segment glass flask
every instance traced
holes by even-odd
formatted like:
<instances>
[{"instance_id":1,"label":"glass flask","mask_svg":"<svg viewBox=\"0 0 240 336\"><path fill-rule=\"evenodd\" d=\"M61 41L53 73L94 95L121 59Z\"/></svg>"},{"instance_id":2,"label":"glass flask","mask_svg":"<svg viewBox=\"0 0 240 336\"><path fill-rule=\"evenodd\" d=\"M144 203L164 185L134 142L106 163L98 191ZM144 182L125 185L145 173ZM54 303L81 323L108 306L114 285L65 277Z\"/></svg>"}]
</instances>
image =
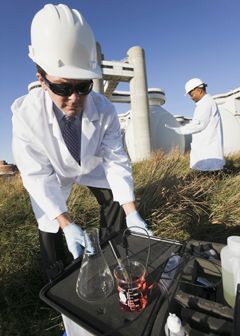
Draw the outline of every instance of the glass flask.
<instances>
[{"instance_id":1,"label":"glass flask","mask_svg":"<svg viewBox=\"0 0 240 336\"><path fill-rule=\"evenodd\" d=\"M104 299L112 292L114 285L114 279L109 268L102 251L99 242L99 232L98 228L87 228L84 233L85 246L83 258L78 277L76 285L76 291L78 296L83 300L89 302L93 302Z\"/></svg>"}]
</instances>

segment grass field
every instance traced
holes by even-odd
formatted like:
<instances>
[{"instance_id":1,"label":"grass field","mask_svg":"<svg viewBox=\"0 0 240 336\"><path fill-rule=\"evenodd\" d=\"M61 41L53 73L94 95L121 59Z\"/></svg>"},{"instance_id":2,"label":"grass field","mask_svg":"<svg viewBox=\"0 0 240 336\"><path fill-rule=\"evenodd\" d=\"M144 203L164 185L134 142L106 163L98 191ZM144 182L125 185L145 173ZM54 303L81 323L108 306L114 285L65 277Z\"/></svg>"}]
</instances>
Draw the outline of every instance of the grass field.
<instances>
[{"instance_id":1,"label":"grass field","mask_svg":"<svg viewBox=\"0 0 240 336\"><path fill-rule=\"evenodd\" d=\"M157 153L149 160L133 165L137 203L140 213L157 236L161 237L181 240L194 239L226 243L227 235L240 235L240 158L236 157L228 158L226 166L227 170L212 176L196 174L188 169L189 161L188 156L181 156L176 153L168 155ZM63 328L60 315L43 303L37 296L44 283L40 268L39 246L35 219L32 212L28 196L22 185L20 177L0 179L0 303L0 335L7 336L58 336L62 334ZM75 186L69 200L69 208L74 219L82 226L97 225L98 221L98 205L86 187Z\"/></svg>"}]
</instances>

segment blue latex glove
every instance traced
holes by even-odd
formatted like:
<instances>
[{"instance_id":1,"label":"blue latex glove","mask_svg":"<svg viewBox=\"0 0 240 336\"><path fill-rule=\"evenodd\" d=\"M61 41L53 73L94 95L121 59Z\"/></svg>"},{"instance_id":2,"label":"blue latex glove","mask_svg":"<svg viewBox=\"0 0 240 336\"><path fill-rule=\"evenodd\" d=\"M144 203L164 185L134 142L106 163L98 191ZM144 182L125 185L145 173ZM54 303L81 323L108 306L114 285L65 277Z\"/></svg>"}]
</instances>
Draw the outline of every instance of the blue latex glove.
<instances>
[{"instance_id":1,"label":"blue latex glove","mask_svg":"<svg viewBox=\"0 0 240 336\"><path fill-rule=\"evenodd\" d=\"M75 259L81 255L83 254L83 247L85 246L84 239L84 231L77 225L73 222L69 224L63 229L63 230L66 240L68 248L68 249L71 253L72 254L74 259Z\"/></svg>"},{"instance_id":2,"label":"blue latex glove","mask_svg":"<svg viewBox=\"0 0 240 336\"><path fill-rule=\"evenodd\" d=\"M147 225L143 219L142 219L137 211L133 211L135 212L131 212L128 216L127 214L126 219L127 226L130 230L131 231L147 235L147 233L151 236L153 236L153 232L147 228Z\"/></svg>"}]
</instances>

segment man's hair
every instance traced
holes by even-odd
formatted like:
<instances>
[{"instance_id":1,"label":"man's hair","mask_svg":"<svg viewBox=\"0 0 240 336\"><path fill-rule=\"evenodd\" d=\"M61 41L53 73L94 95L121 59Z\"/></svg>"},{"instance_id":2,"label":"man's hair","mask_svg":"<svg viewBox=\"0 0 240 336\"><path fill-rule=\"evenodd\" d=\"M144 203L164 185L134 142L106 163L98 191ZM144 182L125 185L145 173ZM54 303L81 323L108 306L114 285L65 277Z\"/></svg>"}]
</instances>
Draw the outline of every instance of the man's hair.
<instances>
[{"instance_id":1,"label":"man's hair","mask_svg":"<svg viewBox=\"0 0 240 336\"><path fill-rule=\"evenodd\" d=\"M202 89L204 92L204 93L208 92L206 91L207 83L206 85L205 83L197 87L198 88Z\"/></svg>"},{"instance_id":2,"label":"man's hair","mask_svg":"<svg viewBox=\"0 0 240 336\"><path fill-rule=\"evenodd\" d=\"M43 70L38 64L34 64L36 65L37 72L41 74L43 76L47 75L46 74L45 70Z\"/></svg>"}]
</instances>

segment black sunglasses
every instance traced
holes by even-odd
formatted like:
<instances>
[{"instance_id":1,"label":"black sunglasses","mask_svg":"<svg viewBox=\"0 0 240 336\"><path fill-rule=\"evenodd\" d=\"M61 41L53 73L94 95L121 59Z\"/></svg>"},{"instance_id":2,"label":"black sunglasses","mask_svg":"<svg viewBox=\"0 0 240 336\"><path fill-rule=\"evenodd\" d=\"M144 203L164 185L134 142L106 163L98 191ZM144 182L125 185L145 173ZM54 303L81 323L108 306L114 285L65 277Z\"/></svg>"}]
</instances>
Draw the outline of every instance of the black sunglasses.
<instances>
[{"instance_id":1,"label":"black sunglasses","mask_svg":"<svg viewBox=\"0 0 240 336\"><path fill-rule=\"evenodd\" d=\"M91 80L85 81L75 85L69 84L57 84L50 82L44 75L43 78L47 86L49 87L51 91L57 95L64 97L68 97L72 95L75 91L78 95L86 95L90 93L93 87L93 81Z\"/></svg>"}]
</instances>

